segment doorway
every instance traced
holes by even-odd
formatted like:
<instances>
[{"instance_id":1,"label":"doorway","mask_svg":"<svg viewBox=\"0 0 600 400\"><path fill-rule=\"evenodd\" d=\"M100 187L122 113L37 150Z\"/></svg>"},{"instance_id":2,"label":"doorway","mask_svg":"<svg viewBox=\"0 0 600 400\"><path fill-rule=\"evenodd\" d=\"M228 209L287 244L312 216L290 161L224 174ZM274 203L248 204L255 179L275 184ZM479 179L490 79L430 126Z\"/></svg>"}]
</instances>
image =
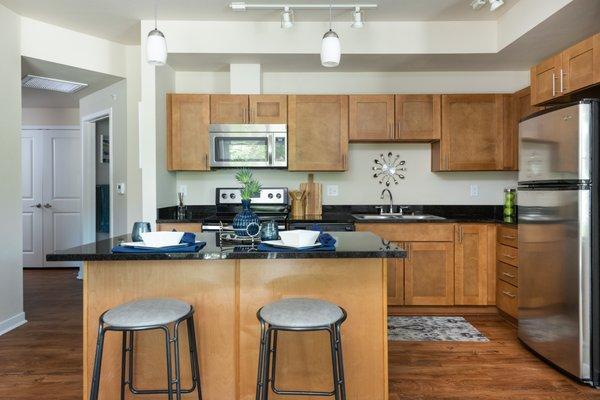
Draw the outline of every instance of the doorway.
<instances>
[{"instance_id":1,"label":"doorway","mask_svg":"<svg viewBox=\"0 0 600 400\"><path fill-rule=\"evenodd\" d=\"M110 238L111 227L110 188L110 125L109 117L106 117L95 121L95 146L96 144L95 159L95 217L96 241Z\"/></svg>"}]
</instances>

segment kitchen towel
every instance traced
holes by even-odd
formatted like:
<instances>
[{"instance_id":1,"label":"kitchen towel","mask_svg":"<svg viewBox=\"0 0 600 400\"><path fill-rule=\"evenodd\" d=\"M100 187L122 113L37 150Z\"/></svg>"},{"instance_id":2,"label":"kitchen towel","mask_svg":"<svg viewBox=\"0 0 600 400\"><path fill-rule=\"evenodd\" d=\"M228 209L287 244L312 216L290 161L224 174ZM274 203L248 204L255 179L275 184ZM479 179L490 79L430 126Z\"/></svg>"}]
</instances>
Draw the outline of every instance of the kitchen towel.
<instances>
[{"instance_id":1,"label":"kitchen towel","mask_svg":"<svg viewBox=\"0 0 600 400\"><path fill-rule=\"evenodd\" d=\"M327 233L321 233L318 238L317 241L321 243L321 246L317 247L313 247L301 249L295 248L284 248L272 246L264 243L260 243L257 247L257 251L272 252L302 252L325 251L335 251L336 239Z\"/></svg>"},{"instance_id":2,"label":"kitchen towel","mask_svg":"<svg viewBox=\"0 0 600 400\"><path fill-rule=\"evenodd\" d=\"M196 252L202 249L206 244L206 242L196 242L196 235L193 233L186 232L183 236L180 242L181 244L185 243L185 246L177 245L179 246L171 246L153 249L143 248L128 246L123 246L119 245L112 248L112 253L187 253Z\"/></svg>"}]
</instances>

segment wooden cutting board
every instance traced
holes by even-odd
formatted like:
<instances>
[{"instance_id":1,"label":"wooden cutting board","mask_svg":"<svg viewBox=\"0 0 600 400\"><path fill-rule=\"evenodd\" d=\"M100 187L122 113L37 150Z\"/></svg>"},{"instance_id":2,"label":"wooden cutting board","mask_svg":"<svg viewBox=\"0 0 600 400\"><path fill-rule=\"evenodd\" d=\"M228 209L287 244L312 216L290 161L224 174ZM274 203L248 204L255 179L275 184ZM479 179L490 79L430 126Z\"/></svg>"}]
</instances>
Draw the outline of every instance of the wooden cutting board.
<instances>
[{"instance_id":1,"label":"wooden cutting board","mask_svg":"<svg viewBox=\"0 0 600 400\"><path fill-rule=\"evenodd\" d=\"M300 190L305 192L305 216L322 216L322 184L314 182L314 174L308 174L308 182L302 183L300 185Z\"/></svg>"}]
</instances>

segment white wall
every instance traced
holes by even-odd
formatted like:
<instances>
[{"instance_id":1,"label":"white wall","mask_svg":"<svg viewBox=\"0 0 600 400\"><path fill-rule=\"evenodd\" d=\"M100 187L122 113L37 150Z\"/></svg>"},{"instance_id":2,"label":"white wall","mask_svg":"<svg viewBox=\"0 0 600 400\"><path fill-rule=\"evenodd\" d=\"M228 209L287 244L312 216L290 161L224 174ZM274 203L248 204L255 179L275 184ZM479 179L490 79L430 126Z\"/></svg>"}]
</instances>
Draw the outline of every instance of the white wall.
<instances>
[{"instance_id":1,"label":"white wall","mask_svg":"<svg viewBox=\"0 0 600 400\"><path fill-rule=\"evenodd\" d=\"M23 312L22 249L21 161L21 94L20 19L20 17L0 4L0 53L1 57L0 68L0 85L2 92L0 99L0 133L1 137L0 156L0 169L2 176L0 183L0 236L2 240L0 247L0 334L25 322L25 316Z\"/></svg>"},{"instance_id":2,"label":"white wall","mask_svg":"<svg viewBox=\"0 0 600 400\"><path fill-rule=\"evenodd\" d=\"M127 64L127 140L127 226L132 227L133 223L142 220L142 173L140 159L139 104L141 95L141 88L140 67L141 63L140 54L140 46L127 46L126 52Z\"/></svg>"},{"instance_id":3,"label":"white wall","mask_svg":"<svg viewBox=\"0 0 600 400\"><path fill-rule=\"evenodd\" d=\"M400 184L391 188L397 204L501 204L503 188L516 185L516 172L432 173L430 167L431 153L429 144L350 144L349 170L341 173L315 173L315 179L324 184L334 184L339 186L339 197L328 197L324 189L323 204L367 204L380 203L379 194L383 187L372 178L371 171L373 159L383 152L392 151L407 161L406 179ZM263 73L263 93L434 93L513 92L529 85L529 71L511 72L428 72L380 73ZM214 204L214 187L236 185L233 170L217 170L209 172L177 172L177 188L186 184L188 192L187 204ZM185 72L176 72L176 91L180 93L227 93L229 86L229 73ZM299 183L307 180L307 174L277 170L256 171L264 186L282 186L297 188ZM479 196L470 198L469 187L472 183L479 186ZM175 205L174 197L168 205Z\"/></svg>"},{"instance_id":4,"label":"white wall","mask_svg":"<svg viewBox=\"0 0 600 400\"><path fill-rule=\"evenodd\" d=\"M39 125L41 126L45 125L68 126L79 126L80 123L79 118L79 108L22 108L22 125L26 126L31 125Z\"/></svg>"},{"instance_id":5,"label":"white wall","mask_svg":"<svg viewBox=\"0 0 600 400\"><path fill-rule=\"evenodd\" d=\"M165 66L156 69L156 169L156 183L157 187L156 198L156 203L158 208L175 204L177 191L176 186L176 174L167 170L167 145L166 140L167 130L166 107L166 94L171 93L175 91L175 72L170 66Z\"/></svg>"},{"instance_id":6,"label":"white wall","mask_svg":"<svg viewBox=\"0 0 600 400\"><path fill-rule=\"evenodd\" d=\"M122 80L110 86L80 99L80 116L82 119L88 116L107 109L112 109L112 124L113 134L112 143L113 153L110 161L113 169L113 182L112 193L113 207L112 211L113 233L116 235L125 233L129 231L127 224L127 194L123 195L116 193L116 184L121 183L127 183L127 102L126 81ZM84 193L83 203L89 202L88 193Z\"/></svg>"}]
</instances>

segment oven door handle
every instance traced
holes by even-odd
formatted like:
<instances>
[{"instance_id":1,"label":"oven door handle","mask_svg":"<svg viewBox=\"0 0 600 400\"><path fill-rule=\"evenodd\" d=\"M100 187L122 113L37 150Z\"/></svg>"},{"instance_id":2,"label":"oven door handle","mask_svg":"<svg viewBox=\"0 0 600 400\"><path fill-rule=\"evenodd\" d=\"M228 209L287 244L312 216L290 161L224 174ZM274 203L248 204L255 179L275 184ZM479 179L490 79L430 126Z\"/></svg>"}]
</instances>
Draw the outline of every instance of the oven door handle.
<instances>
[{"instance_id":1,"label":"oven door handle","mask_svg":"<svg viewBox=\"0 0 600 400\"><path fill-rule=\"evenodd\" d=\"M275 144L274 134L272 132L268 137L267 152L268 150L268 164L269 166L273 166L273 152Z\"/></svg>"}]
</instances>

